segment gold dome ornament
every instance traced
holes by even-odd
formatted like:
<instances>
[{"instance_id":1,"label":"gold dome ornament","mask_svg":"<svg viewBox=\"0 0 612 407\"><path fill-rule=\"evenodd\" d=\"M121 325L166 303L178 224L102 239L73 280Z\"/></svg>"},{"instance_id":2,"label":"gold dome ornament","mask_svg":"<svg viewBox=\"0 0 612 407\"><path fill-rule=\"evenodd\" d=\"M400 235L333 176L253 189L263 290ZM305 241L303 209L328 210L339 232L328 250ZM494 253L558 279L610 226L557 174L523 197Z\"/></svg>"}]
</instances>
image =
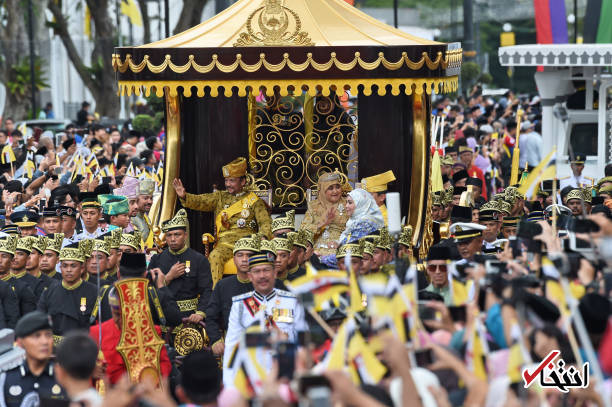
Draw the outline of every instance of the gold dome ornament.
<instances>
[{"instance_id":1,"label":"gold dome ornament","mask_svg":"<svg viewBox=\"0 0 612 407\"><path fill-rule=\"evenodd\" d=\"M201 326L194 324L186 324L177 332L174 342L174 346L176 350L180 355L185 356L193 352L201 350L209 344L209 339L205 331Z\"/></svg>"}]
</instances>

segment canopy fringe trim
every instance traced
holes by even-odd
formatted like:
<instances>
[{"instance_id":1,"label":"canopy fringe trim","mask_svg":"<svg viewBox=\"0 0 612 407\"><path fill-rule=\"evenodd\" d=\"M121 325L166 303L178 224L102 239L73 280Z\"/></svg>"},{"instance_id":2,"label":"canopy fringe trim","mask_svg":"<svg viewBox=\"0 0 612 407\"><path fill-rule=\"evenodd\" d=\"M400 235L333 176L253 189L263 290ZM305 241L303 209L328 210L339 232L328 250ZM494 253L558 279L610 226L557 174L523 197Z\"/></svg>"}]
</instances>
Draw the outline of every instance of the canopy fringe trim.
<instances>
[{"instance_id":1,"label":"canopy fringe trim","mask_svg":"<svg viewBox=\"0 0 612 407\"><path fill-rule=\"evenodd\" d=\"M341 62L334 51L330 55L330 59L326 62L318 62L313 59L312 53L308 53L306 61L302 63L296 63L291 60L289 53L283 53L283 60L279 63L273 64L266 60L266 54L261 52L259 61L253 64L248 64L242 60L242 54L237 54L234 62L228 65L219 62L217 54L213 54L210 62L204 65L196 62L194 55L189 55L187 63L182 64L176 64L170 55L166 55L164 61L157 66L150 61L149 55L145 55L139 63L135 62L131 54L126 54L124 61L119 54L112 54L112 65L114 70L124 74L128 69L134 73L139 73L146 69L155 74L162 73L168 69L172 72L182 74L192 69L199 73L209 73L215 68L224 73L230 73L235 71L239 68L248 73L253 73L263 69L272 72L279 72L287 67L295 72L302 72L311 67L316 70L322 72L327 71L334 67L342 71L350 71L357 67L370 71L378 69L381 65L388 70L393 71L400 69L405 66L412 70L420 70L425 64L429 70L460 68L463 54L462 49L447 50L444 56L442 52L437 52L436 57L432 60L427 52L423 52L420 60L412 61L404 51L398 61L390 61L386 59L383 52L379 52L377 60L369 62L362 59L359 52L355 52L355 58L349 62Z\"/></svg>"},{"instance_id":2,"label":"canopy fringe trim","mask_svg":"<svg viewBox=\"0 0 612 407\"><path fill-rule=\"evenodd\" d=\"M217 97L221 94L226 97L230 97L236 94L241 97L246 97L253 89L255 94L262 92L270 96L275 92L279 92L281 96L286 96L297 91L301 93L303 91L312 96L318 95L329 96L330 92L339 89L350 90L353 95L362 94L369 96L376 92L379 96L384 96L389 92L396 97L402 93L409 95L414 94L448 93L456 91L458 87L458 76L443 78L419 78L391 79L387 78L373 79L354 79L306 80L302 79L294 80L229 80L207 81L119 81L119 96L143 95L148 96L153 92L159 97L163 96L166 89L173 98L180 93L187 98L195 94L199 97L209 96Z\"/></svg>"}]
</instances>

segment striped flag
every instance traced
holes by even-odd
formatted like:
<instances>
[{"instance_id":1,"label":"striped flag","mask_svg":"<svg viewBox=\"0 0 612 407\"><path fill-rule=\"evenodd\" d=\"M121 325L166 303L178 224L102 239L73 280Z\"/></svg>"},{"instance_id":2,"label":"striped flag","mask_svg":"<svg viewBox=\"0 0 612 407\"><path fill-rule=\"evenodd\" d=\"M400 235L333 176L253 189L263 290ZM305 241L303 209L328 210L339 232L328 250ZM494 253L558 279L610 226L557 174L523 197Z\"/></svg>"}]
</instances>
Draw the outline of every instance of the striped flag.
<instances>
[{"instance_id":1,"label":"striped flag","mask_svg":"<svg viewBox=\"0 0 612 407\"><path fill-rule=\"evenodd\" d=\"M557 150L553 149L538 165L528 176L518 189L519 192L525 196L527 200L533 197L536 193L541 181L545 179L554 179L556 174L555 155Z\"/></svg>"}]
</instances>

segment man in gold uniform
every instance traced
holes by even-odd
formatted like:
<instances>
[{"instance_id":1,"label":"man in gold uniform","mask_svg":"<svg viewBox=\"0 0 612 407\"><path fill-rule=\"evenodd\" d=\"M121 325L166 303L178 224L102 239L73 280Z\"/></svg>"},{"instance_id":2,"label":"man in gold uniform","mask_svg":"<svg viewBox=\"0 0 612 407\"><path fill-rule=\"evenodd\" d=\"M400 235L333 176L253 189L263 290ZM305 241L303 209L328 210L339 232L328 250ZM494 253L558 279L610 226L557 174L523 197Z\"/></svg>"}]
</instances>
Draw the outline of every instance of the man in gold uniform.
<instances>
[{"instance_id":1,"label":"man in gold uniform","mask_svg":"<svg viewBox=\"0 0 612 407\"><path fill-rule=\"evenodd\" d=\"M393 171L389 170L390 171L362 179L361 183L362 188L371 194L375 200L381 211L385 222L386 227L388 224L388 220L387 209L385 203L387 191L387 184L396 180Z\"/></svg>"},{"instance_id":2,"label":"man in gold uniform","mask_svg":"<svg viewBox=\"0 0 612 407\"><path fill-rule=\"evenodd\" d=\"M237 240L255 233L259 233L266 237L271 239L271 219L264 202L252 192L245 191L247 170L247 162L245 158L240 157L223 167L222 171L225 181L226 191L216 191L212 193L198 195L187 193L180 180L174 179L173 185L178 197L185 208L208 212L214 212L215 220L216 244L214 249L210 254L209 259L214 286L223 277L224 264L233 258L233 246Z\"/></svg>"}]
</instances>

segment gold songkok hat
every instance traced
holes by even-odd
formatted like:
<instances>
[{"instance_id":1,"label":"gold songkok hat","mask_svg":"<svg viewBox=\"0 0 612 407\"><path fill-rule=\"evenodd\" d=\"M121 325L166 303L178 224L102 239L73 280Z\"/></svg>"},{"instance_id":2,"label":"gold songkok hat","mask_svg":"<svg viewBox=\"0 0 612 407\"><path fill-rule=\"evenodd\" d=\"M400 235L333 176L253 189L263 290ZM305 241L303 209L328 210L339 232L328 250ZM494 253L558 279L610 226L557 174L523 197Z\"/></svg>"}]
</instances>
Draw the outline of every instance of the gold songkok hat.
<instances>
[{"instance_id":1,"label":"gold songkok hat","mask_svg":"<svg viewBox=\"0 0 612 407\"><path fill-rule=\"evenodd\" d=\"M350 252L350 256L353 257L363 258L363 253L365 242L360 240L361 241L350 243L345 244L339 247L336 252L336 259L345 258Z\"/></svg>"},{"instance_id":2,"label":"gold songkok hat","mask_svg":"<svg viewBox=\"0 0 612 407\"><path fill-rule=\"evenodd\" d=\"M32 245L32 248L37 250L40 254L43 254L47 247L47 239L44 239L46 238L42 236L38 236L34 238L36 239L35 240Z\"/></svg>"},{"instance_id":3,"label":"gold songkok hat","mask_svg":"<svg viewBox=\"0 0 612 407\"><path fill-rule=\"evenodd\" d=\"M122 229L118 228L111 230L111 236L109 241L110 247L110 249L118 249L121 243Z\"/></svg>"},{"instance_id":4,"label":"gold songkok hat","mask_svg":"<svg viewBox=\"0 0 612 407\"><path fill-rule=\"evenodd\" d=\"M166 233L169 231L176 229L181 229L186 230L188 226L188 221L187 214L185 209L180 209L172 219L165 221L162 225L162 231Z\"/></svg>"},{"instance_id":5,"label":"gold songkok hat","mask_svg":"<svg viewBox=\"0 0 612 407\"><path fill-rule=\"evenodd\" d=\"M80 247L78 248L76 244L72 244L61 249L59 257L59 261L75 261L83 263L85 262L86 258ZM81 246L80 243L78 246Z\"/></svg>"},{"instance_id":6,"label":"gold songkok hat","mask_svg":"<svg viewBox=\"0 0 612 407\"><path fill-rule=\"evenodd\" d=\"M574 199L578 199L582 200L587 203L591 203L592 201L592 195L591 188L577 188L572 190L567 194L566 198L566 202L569 202L569 200Z\"/></svg>"},{"instance_id":7,"label":"gold songkok hat","mask_svg":"<svg viewBox=\"0 0 612 407\"><path fill-rule=\"evenodd\" d=\"M142 240L141 235L139 231L134 231L131 233L121 233L121 237L120 244L122 246L127 246L131 247L140 252L142 249Z\"/></svg>"},{"instance_id":8,"label":"gold songkok hat","mask_svg":"<svg viewBox=\"0 0 612 407\"><path fill-rule=\"evenodd\" d=\"M402 230L399 238L398 243L407 247L411 247L413 246L412 242L413 232L412 226L408 225L402 227Z\"/></svg>"},{"instance_id":9,"label":"gold songkok hat","mask_svg":"<svg viewBox=\"0 0 612 407\"><path fill-rule=\"evenodd\" d=\"M460 154L464 152L469 152L473 153L474 152L472 148L468 146L462 146L464 145L460 146L459 147L458 151L459 153Z\"/></svg>"},{"instance_id":10,"label":"gold songkok hat","mask_svg":"<svg viewBox=\"0 0 612 407\"><path fill-rule=\"evenodd\" d=\"M390 170L383 173L372 176L371 177L363 178L361 182L362 188L371 193L378 192L387 192L387 184L391 182L397 180L392 170Z\"/></svg>"},{"instance_id":11,"label":"gold songkok hat","mask_svg":"<svg viewBox=\"0 0 612 407\"><path fill-rule=\"evenodd\" d=\"M374 255L374 251L375 247L374 243L370 241L365 238L361 238L363 239L360 239L360 243L363 242L363 249L362 253L364 254L368 254L372 256Z\"/></svg>"},{"instance_id":12,"label":"gold songkok hat","mask_svg":"<svg viewBox=\"0 0 612 407\"><path fill-rule=\"evenodd\" d=\"M62 246L64 237L64 233L56 233L51 237L47 236L45 237L46 245L46 250L50 250L55 252L58 254L60 253Z\"/></svg>"},{"instance_id":13,"label":"gold songkok hat","mask_svg":"<svg viewBox=\"0 0 612 407\"><path fill-rule=\"evenodd\" d=\"M308 250L308 244L314 247L314 237L313 233L305 229L301 229L297 232L292 232L288 234L289 239L291 239L294 246L298 246Z\"/></svg>"},{"instance_id":14,"label":"gold songkok hat","mask_svg":"<svg viewBox=\"0 0 612 407\"><path fill-rule=\"evenodd\" d=\"M290 229L291 231L295 231L295 210L290 210L283 215L279 216L272 220L271 227L273 233L278 230L286 229Z\"/></svg>"},{"instance_id":15,"label":"gold songkok hat","mask_svg":"<svg viewBox=\"0 0 612 407\"><path fill-rule=\"evenodd\" d=\"M9 235L9 236L1 238L0 241L0 252L8 253L9 254L14 255L18 239L17 236L11 235Z\"/></svg>"},{"instance_id":16,"label":"gold songkok hat","mask_svg":"<svg viewBox=\"0 0 612 407\"><path fill-rule=\"evenodd\" d=\"M155 188L156 184L153 180L144 178L146 179L141 180L139 184L139 195L153 195Z\"/></svg>"},{"instance_id":17,"label":"gold songkok hat","mask_svg":"<svg viewBox=\"0 0 612 407\"><path fill-rule=\"evenodd\" d=\"M91 257L91 253L93 248L94 243L94 239L84 239L78 242L78 247L85 259ZM61 252L60 255L61 257Z\"/></svg>"},{"instance_id":18,"label":"gold songkok hat","mask_svg":"<svg viewBox=\"0 0 612 407\"><path fill-rule=\"evenodd\" d=\"M277 251L284 251L291 252L293 248L293 243L291 239L287 238L280 237L276 237L272 240L275 246Z\"/></svg>"},{"instance_id":19,"label":"gold songkok hat","mask_svg":"<svg viewBox=\"0 0 612 407\"><path fill-rule=\"evenodd\" d=\"M256 234L248 237L244 237L238 240L234 245L233 254L235 254L239 251L248 251L255 252L259 251L259 247L258 243L255 238Z\"/></svg>"},{"instance_id":20,"label":"gold songkok hat","mask_svg":"<svg viewBox=\"0 0 612 407\"><path fill-rule=\"evenodd\" d=\"M384 227L380 229L380 233L374 241L375 248L376 247L385 250L391 250L393 242L391 237L386 227Z\"/></svg>"},{"instance_id":21,"label":"gold songkok hat","mask_svg":"<svg viewBox=\"0 0 612 407\"><path fill-rule=\"evenodd\" d=\"M97 238L99 239L93 239L92 242L91 252L96 251L98 251L106 254L107 256L110 255L110 243L109 239L101 239Z\"/></svg>"},{"instance_id":22,"label":"gold songkok hat","mask_svg":"<svg viewBox=\"0 0 612 407\"><path fill-rule=\"evenodd\" d=\"M25 236L27 237L19 238L17 241L17 246L16 244L15 250L20 250L28 253L28 254L32 252L32 247L37 238L33 236Z\"/></svg>"},{"instance_id":23,"label":"gold songkok hat","mask_svg":"<svg viewBox=\"0 0 612 407\"><path fill-rule=\"evenodd\" d=\"M603 183L609 182L612 183L612 176L608 176L603 178L602 178L597 182L596 187L599 189Z\"/></svg>"},{"instance_id":24,"label":"gold songkok hat","mask_svg":"<svg viewBox=\"0 0 612 407\"><path fill-rule=\"evenodd\" d=\"M276 256L276 247L273 241L265 239L261 239L260 244L260 251L263 252L267 252L272 254Z\"/></svg>"},{"instance_id":25,"label":"gold songkok hat","mask_svg":"<svg viewBox=\"0 0 612 407\"><path fill-rule=\"evenodd\" d=\"M598 194L608 194L608 195L612 194L612 185L607 185L607 186L600 188L598 192L600 193Z\"/></svg>"},{"instance_id":26,"label":"gold songkok hat","mask_svg":"<svg viewBox=\"0 0 612 407\"><path fill-rule=\"evenodd\" d=\"M247 172L247 160L243 157L239 157L228 164L222 167L223 178L237 178L245 176Z\"/></svg>"},{"instance_id":27,"label":"gold songkok hat","mask_svg":"<svg viewBox=\"0 0 612 407\"><path fill-rule=\"evenodd\" d=\"M448 155L441 159L441 164L444 165L450 165L450 166L454 165L455 162L453 158L449 155Z\"/></svg>"},{"instance_id":28,"label":"gold songkok hat","mask_svg":"<svg viewBox=\"0 0 612 407\"><path fill-rule=\"evenodd\" d=\"M442 204L442 195L439 193L433 193L432 198L432 206L441 206Z\"/></svg>"},{"instance_id":29,"label":"gold songkok hat","mask_svg":"<svg viewBox=\"0 0 612 407\"><path fill-rule=\"evenodd\" d=\"M504 200L512 204L513 205L520 199L525 199L525 196L518 191L518 188L512 186L505 188L505 198Z\"/></svg>"}]
</instances>

